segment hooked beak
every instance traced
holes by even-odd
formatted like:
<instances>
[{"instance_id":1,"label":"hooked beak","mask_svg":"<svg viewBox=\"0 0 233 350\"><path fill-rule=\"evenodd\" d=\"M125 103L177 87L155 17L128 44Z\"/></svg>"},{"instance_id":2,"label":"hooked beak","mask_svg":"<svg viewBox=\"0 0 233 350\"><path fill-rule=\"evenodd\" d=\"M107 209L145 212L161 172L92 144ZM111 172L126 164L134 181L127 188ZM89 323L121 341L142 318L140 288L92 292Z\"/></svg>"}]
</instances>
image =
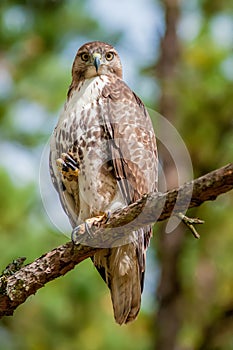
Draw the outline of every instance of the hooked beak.
<instances>
[{"instance_id":1,"label":"hooked beak","mask_svg":"<svg viewBox=\"0 0 233 350\"><path fill-rule=\"evenodd\" d=\"M95 67L97 74L98 72L98 70L101 63L101 55L98 53L94 53L93 56L94 60L93 63Z\"/></svg>"}]
</instances>

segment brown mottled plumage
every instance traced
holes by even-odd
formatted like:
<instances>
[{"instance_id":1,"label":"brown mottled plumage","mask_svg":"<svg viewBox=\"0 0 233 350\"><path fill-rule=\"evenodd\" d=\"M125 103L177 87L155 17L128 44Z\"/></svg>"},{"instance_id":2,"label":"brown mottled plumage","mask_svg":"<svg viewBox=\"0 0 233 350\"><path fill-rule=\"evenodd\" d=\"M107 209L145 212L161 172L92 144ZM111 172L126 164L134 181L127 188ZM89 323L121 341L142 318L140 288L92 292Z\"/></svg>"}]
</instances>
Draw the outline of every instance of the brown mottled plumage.
<instances>
[{"instance_id":1,"label":"brown mottled plumage","mask_svg":"<svg viewBox=\"0 0 233 350\"><path fill-rule=\"evenodd\" d=\"M149 116L142 102L122 80L122 69L120 59L115 49L109 45L98 41L85 44L78 51L73 64L72 73L72 82L69 89L65 106L51 139L50 165L53 182L59 194L62 205L71 222L73 228L91 217L98 216L124 207L140 198L145 193L156 191L157 171L157 160L155 136ZM134 231L134 241L118 247L101 249L93 258L93 262L110 289L115 319L119 324L126 323L135 319L140 309L141 297L145 267L145 254L151 235L151 226ZM67 167L69 155L71 156L70 173Z\"/></svg>"}]
</instances>

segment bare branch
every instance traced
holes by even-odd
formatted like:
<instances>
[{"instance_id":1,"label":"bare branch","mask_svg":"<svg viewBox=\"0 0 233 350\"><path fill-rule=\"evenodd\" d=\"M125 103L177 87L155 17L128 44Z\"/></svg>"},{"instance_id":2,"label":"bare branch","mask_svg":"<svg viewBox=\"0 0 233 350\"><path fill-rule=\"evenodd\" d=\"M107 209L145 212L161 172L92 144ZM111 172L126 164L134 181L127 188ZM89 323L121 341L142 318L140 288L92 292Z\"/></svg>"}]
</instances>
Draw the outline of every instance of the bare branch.
<instances>
[{"instance_id":1,"label":"bare branch","mask_svg":"<svg viewBox=\"0 0 233 350\"><path fill-rule=\"evenodd\" d=\"M173 214L178 214L185 211L187 208L191 208L199 206L204 202L216 199L220 194L230 191L233 187L233 163L232 163L222 168L218 169L190 182L185 184L178 188L165 193L154 193L144 195L141 199L122 210L115 212L105 225L95 231L95 236L91 242L99 247L101 241L103 245L113 245L114 238L112 232L107 235L107 229L120 227L122 229L116 235L116 240L121 239L125 236L125 234L144 226L153 224L157 221L162 221L169 218L173 210L175 203L176 205L176 210ZM79 226L77 237L74 233L74 241L85 242L90 241L90 237L89 238L85 231L85 223ZM176 203L178 195L180 200ZM111 242L107 241L111 238Z\"/></svg>"},{"instance_id":2,"label":"bare branch","mask_svg":"<svg viewBox=\"0 0 233 350\"><path fill-rule=\"evenodd\" d=\"M204 221L199 219L200 218L190 218L186 216L182 213L178 213L177 216L177 217L181 219L184 224L188 227L195 238L199 239L200 237L200 236L196 230L194 226L195 225L200 224L204 224Z\"/></svg>"},{"instance_id":3,"label":"bare branch","mask_svg":"<svg viewBox=\"0 0 233 350\"><path fill-rule=\"evenodd\" d=\"M95 231L95 237L101 235L101 232L108 231L111 237L111 228L115 228L120 227L120 230L126 233L143 226L167 219L171 215L178 193L179 195L179 204L177 207L177 213L182 212L184 208L187 208L187 198L191 198L189 208L200 206L203 202L216 199L219 195L227 192L233 189L233 163L216 170L178 188L162 194L156 194L156 193L145 195L137 202L111 216L107 223L103 225ZM79 244L75 246L72 241L60 246L45 254L31 263L21 268L11 276L3 275L0 279L0 317L7 315L12 315L15 309L27 299L31 294L35 294L37 290L44 286L48 282L60 276L65 274L86 258L91 257L96 252L98 248L88 246ZM85 225L80 225L79 234L83 233L85 237Z\"/></svg>"}]
</instances>

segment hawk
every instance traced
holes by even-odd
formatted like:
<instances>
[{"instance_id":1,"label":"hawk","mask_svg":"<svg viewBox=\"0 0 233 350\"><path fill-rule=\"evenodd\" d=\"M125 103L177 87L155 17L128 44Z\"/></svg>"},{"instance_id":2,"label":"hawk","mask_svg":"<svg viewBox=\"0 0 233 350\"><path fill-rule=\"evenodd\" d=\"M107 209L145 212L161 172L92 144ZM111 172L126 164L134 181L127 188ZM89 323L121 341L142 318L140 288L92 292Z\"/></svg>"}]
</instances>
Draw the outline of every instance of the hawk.
<instances>
[{"instance_id":1,"label":"hawk","mask_svg":"<svg viewBox=\"0 0 233 350\"><path fill-rule=\"evenodd\" d=\"M75 57L72 69L72 81L68 91L66 103L51 138L50 151L50 165L52 181L59 195L60 200L73 228L93 217L103 220L111 213L118 209L123 208L139 199L143 194L156 191L157 175L157 158L156 143L152 123L143 103L137 95L130 89L122 79L122 66L118 53L111 45L97 41L87 43L80 47ZM110 289L115 319L118 324L128 323L136 318L140 308L144 280L145 266L145 254L150 240L152 229L150 225L139 229L133 233L133 241L120 246L101 249L94 255L92 259L95 266Z\"/></svg>"}]
</instances>

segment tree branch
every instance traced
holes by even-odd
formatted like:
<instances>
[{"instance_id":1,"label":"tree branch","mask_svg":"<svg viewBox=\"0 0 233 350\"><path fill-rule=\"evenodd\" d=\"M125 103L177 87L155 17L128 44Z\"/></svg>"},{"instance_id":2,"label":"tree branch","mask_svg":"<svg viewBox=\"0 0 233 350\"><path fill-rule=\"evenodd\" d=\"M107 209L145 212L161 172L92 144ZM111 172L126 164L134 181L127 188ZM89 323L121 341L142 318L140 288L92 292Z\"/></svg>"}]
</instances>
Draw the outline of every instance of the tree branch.
<instances>
[{"instance_id":1,"label":"tree branch","mask_svg":"<svg viewBox=\"0 0 233 350\"><path fill-rule=\"evenodd\" d=\"M126 208L115 213L110 218L107 223L96 229L94 236L91 241L92 247L80 244L76 245L70 242L60 246L45 254L31 263L21 268L11 275L3 274L0 279L0 318L5 315L12 315L15 309L27 299L32 294L42 287L48 282L62 275L64 275L82 261L91 256L99 249L94 246L96 237L98 237L97 246L104 246L109 243L109 238L118 231L115 228L119 227L122 234L121 238L127 236L126 233L146 225L152 224L157 221L161 221L169 218L176 203L176 210L177 213L189 208L200 206L203 202L216 199L219 195L227 192L233 189L233 163L222 168L218 169L180 187L163 194L159 193L148 194L143 196L140 200ZM83 236L84 242L88 235L85 231L85 224L79 226L79 231L75 238L79 239ZM119 232L113 245L119 241ZM175 201L179 195L179 202Z\"/></svg>"}]
</instances>

